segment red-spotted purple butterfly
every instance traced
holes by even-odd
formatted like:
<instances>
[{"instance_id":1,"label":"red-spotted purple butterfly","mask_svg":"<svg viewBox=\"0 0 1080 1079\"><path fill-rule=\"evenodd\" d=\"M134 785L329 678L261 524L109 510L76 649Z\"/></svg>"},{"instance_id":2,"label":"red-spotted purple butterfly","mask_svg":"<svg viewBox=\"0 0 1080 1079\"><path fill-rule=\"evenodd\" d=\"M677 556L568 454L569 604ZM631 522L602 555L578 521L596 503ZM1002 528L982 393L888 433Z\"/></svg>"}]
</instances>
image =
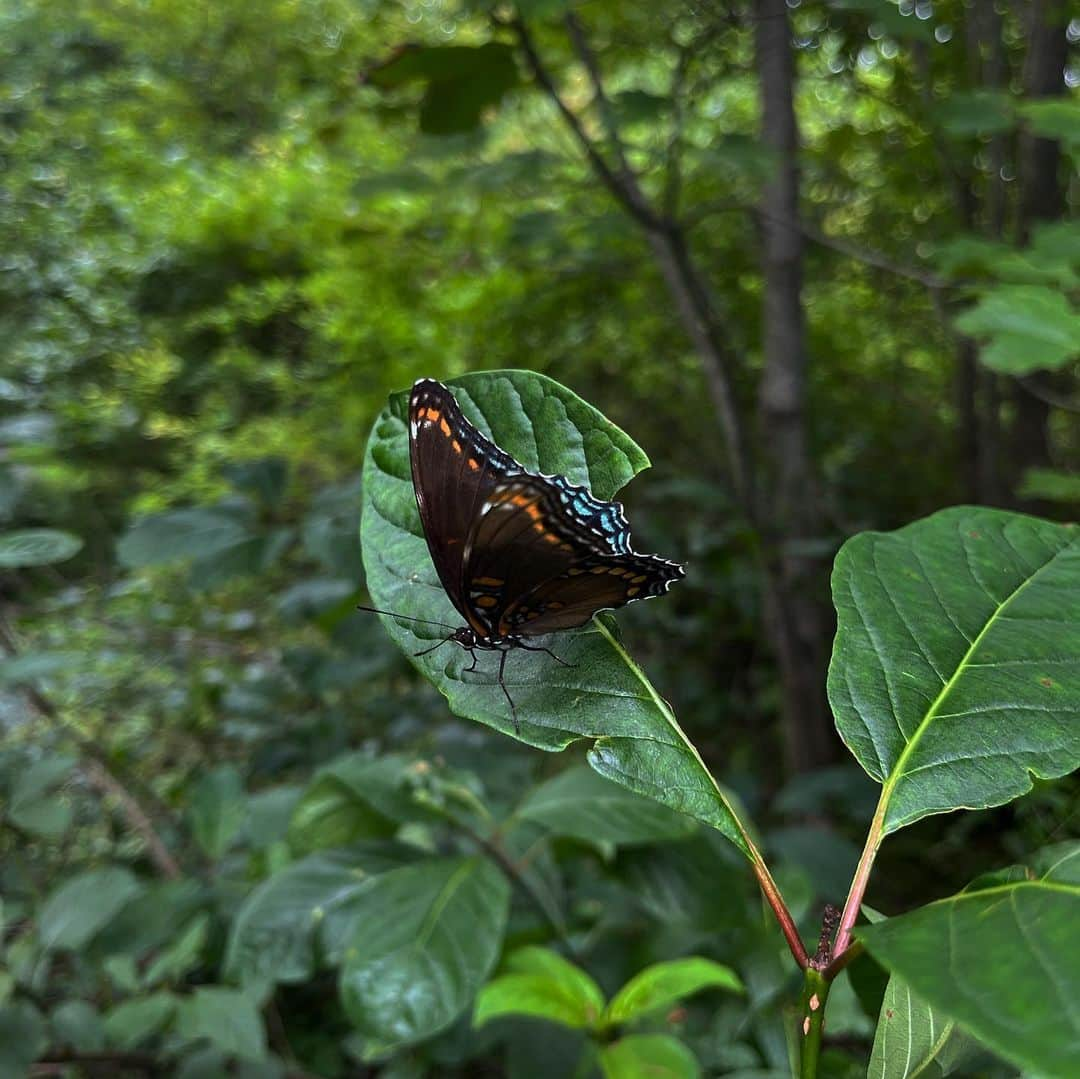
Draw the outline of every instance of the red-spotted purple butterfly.
<instances>
[{"instance_id":1,"label":"red-spotted purple butterfly","mask_svg":"<svg viewBox=\"0 0 1080 1079\"><path fill-rule=\"evenodd\" d=\"M410 457L415 495L428 548L443 588L466 623L432 646L416 655L423 655L452 640L470 653L475 671L478 650L500 651L498 682L510 706L514 724L518 728L516 708L503 679L508 651L515 649L542 651L562 663L548 648L530 643L530 639L584 625L599 611L664 594L684 573L682 566L657 556L637 554L629 546L629 528L620 503L596 500L588 490L562 477L532 473L484 436L464 416L450 389L435 380L422 379L413 384L409 404Z\"/></svg>"}]
</instances>

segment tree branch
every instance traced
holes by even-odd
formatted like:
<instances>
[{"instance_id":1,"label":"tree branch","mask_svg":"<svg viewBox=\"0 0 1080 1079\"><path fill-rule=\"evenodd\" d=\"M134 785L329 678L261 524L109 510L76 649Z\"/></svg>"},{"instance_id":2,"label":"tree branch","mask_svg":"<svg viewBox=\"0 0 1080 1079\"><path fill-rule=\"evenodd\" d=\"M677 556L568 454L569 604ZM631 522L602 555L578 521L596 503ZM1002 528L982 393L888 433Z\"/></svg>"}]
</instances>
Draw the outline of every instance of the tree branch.
<instances>
[{"instance_id":1,"label":"tree branch","mask_svg":"<svg viewBox=\"0 0 1080 1079\"><path fill-rule=\"evenodd\" d=\"M24 686L22 692L35 711L45 718L64 726L66 733L73 737L85 759L79 764L90 784L100 792L114 798L131 828L143 839L149 856L162 875L170 879L177 879L182 876L181 870L155 829L150 817L137 799L109 769L100 750L92 743L64 724L57 707L34 686ZM0 644L9 655L19 655L19 647L5 619L0 616Z\"/></svg>"},{"instance_id":2,"label":"tree branch","mask_svg":"<svg viewBox=\"0 0 1080 1079\"><path fill-rule=\"evenodd\" d=\"M542 62L527 26L519 17L504 24L513 31L533 77L556 107L600 180L618 202L647 230L656 230L662 224L642 197L632 173L617 174L607 163L584 128L580 118L563 99L551 75Z\"/></svg>"}]
</instances>

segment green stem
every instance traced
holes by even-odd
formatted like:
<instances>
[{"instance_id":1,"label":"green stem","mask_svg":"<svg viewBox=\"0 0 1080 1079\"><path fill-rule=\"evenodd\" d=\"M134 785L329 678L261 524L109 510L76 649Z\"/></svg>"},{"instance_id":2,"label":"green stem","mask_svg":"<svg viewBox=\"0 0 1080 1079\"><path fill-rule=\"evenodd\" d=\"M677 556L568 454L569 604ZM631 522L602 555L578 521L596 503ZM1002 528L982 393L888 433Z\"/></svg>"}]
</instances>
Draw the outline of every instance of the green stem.
<instances>
[{"instance_id":1,"label":"green stem","mask_svg":"<svg viewBox=\"0 0 1080 1079\"><path fill-rule=\"evenodd\" d=\"M884 820L891 792L891 785L886 782L880 797L841 917L840 925L832 953L834 961L844 954L851 942L851 933L858 916L877 852L884 837Z\"/></svg>"},{"instance_id":2,"label":"green stem","mask_svg":"<svg viewBox=\"0 0 1080 1079\"><path fill-rule=\"evenodd\" d=\"M800 1041L800 1079L816 1079L823 1035L825 1007L831 983L819 971L808 967L804 974L804 986L801 998L798 1036Z\"/></svg>"}]
</instances>

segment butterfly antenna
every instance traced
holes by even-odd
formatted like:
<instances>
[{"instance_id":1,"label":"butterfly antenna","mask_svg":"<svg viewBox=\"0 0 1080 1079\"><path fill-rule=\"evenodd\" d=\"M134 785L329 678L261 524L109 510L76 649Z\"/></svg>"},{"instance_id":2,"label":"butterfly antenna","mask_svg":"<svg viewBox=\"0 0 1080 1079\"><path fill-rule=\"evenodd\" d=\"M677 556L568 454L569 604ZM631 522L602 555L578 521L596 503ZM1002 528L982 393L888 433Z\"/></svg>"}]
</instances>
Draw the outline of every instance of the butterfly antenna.
<instances>
[{"instance_id":1,"label":"butterfly antenna","mask_svg":"<svg viewBox=\"0 0 1080 1079\"><path fill-rule=\"evenodd\" d=\"M379 609L363 605L357 605L357 610L384 615L416 623L434 625L449 629L457 628L447 623L408 616L400 613L387 610Z\"/></svg>"},{"instance_id":2,"label":"butterfly antenna","mask_svg":"<svg viewBox=\"0 0 1080 1079\"><path fill-rule=\"evenodd\" d=\"M434 645L419 652L413 653L414 658L423 656L433 652L444 644L449 642L453 636L449 636L440 640Z\"/></svg>"},{"instance_id":3,"label":"butterfly antenna","mask_svg":"<svg viewBox=\"0 0 1080 1079\"><path fill-rule=\"evenodd\" d=\"M498 676L498 682L510 706L513 720L515 735L520 737L520 726L514 702L506 686L504 679L504 672L507 655L506 651L501 652Z\"/></svg>"}]
</instances>

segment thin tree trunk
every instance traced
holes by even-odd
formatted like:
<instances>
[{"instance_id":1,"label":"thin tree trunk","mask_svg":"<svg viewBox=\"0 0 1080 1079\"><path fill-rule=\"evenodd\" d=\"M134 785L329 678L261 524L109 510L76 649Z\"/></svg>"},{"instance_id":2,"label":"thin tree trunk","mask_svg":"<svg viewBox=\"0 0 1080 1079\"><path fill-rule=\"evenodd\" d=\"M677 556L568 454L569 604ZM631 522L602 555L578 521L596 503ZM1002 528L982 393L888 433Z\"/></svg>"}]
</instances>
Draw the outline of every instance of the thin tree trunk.
<instances>
[{"instance_id":1,"label":"thin tree trunk","mask_svg":"<svg viewBox=\"0 0 1080 1079\"><path fill-rule=\"evenodd\" d=\"M821 565L807 550L808 543L820 535L820 514L808 443L806 417L807 356L802 291L803 236L799 225L798 129L794 109L794 62L785 0L758 0L755 27L756 60L762 103L762 140L774 152L775 170L761 200L764 290L763 307L763 366L758 403L761 492L758 508L768 558L773 568L767 613L777 645L784 703L785 743L790 771L804 771L828 762L834 754L835 741L830 728L824 693L825 631L820 589Z\"/></svg>"},{"instance_id":2,"label":"thin tree trunk","mask_svg":"<svg viewBox=\"0 0 1080 1079\"><path fill-rule=\"evenodd\" d=\"M743 410L735 394L735 372L746 360L733 351L710 301L705 277L690 249L685 231L672 206L656 207L650 202L626 158L593 53L574 13L564 18L573 48L589 75L608 150L615 163L611 165L574 110L567 104L542 60L526 24L520 18L510 22L535 80L551 99L603 185L643 231L679 317L701 361L706 386L725 441L732 483L742 511L763 540L762 584L768 636L778 664L783 691L782 719L788 764L794 769L807 769L831 758L835 741L824 704L824 627L811 595L813 582L802 581L791 569L799 569L794 547L787 577L781 553L765 534ZM776 374L767 396L772 410L784 417L785 436L792 429L790 408L783 398L783 379ZM803 421L804 380L800 375L795 396L795 421L802 462L807 462ZM814 534L795 512L785 537L799 538ZM786 505L795 483L788 477L781 501ZM783 42L787 43L786 12L780 2ZM799 508L801 513L811 502L808 489ZM789 71L787 90L790 108L791 76ZM794 235L798 238L798 221L794 221ZM775 517L770 501L769 518Z\"/></svg>"},{"instance_id":3,"label":"thin tree trunk","mask_svg":"<svg viewBox=\"0 0 1080 1079\"><path fill-rule=\"evenodd\" d=\"M1060 146L1058 141L1023 132L1020 137L1019 152L1020 203L1017 224L1017 239L1022 246L1029 242L1033 226L1039 222L1059 219L1065 211L1065 191L1060 176ZM1023 73L1023 85L1026 98L1058 97L1064 93L1063 71L1067 57L1066 18L1064 0L1030 0L1027 12L1027 50ZM1011 442L1013 480L1019 480L1028 468L1049 466L1051 459L1047 426L1050 410L1045 401L1031 394L1019 383L1013 383L1015 413Z\"/></svg>"}]
</instances>

